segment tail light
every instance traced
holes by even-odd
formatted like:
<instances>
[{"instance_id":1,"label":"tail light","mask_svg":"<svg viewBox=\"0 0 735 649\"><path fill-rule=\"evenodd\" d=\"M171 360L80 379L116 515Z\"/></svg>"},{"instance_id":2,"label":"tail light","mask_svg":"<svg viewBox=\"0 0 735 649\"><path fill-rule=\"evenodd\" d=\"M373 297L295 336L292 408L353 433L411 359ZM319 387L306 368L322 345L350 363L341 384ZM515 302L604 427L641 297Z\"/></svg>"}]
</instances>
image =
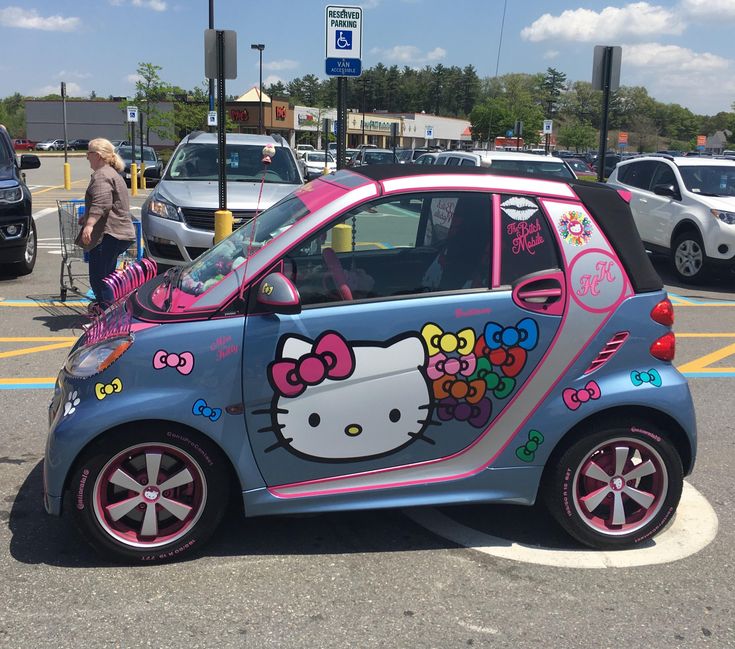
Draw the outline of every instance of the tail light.
<instances>
[{"instance_id":1,"label":"tail light","mask_svg":"<svg viewBox=\"0 0 735 649\"><path fill-rule=\"evenodd\" d=\"M622 199L629 205L632 197L632 193L630 191L622 189L618 189L617 192Z\"/></svg>"},{"instance_id":2,"label":"tail light","mask_svg":"<svg viewBox=\"0 0 735 649\"><path fill-rule=\"evenodd\" d=\"M657 304L652 310L650 315L653 320L658 323L667 326L673 326L674 322L674 311L673 306L669 299L667 298Z\"/></svg>"},{"instance_id":3,"label":"tail light","mask_svg":"<svg viewBox=\"0 0 735 649\"><path fill-rule=\"evenodd\" d=\"M660 360L669 362L672 361L675 355L675 349L676 345L675 340L675 336L673 332L668 332L653 342L650 348L651 355Z\"/></svg>"}]
</instances>

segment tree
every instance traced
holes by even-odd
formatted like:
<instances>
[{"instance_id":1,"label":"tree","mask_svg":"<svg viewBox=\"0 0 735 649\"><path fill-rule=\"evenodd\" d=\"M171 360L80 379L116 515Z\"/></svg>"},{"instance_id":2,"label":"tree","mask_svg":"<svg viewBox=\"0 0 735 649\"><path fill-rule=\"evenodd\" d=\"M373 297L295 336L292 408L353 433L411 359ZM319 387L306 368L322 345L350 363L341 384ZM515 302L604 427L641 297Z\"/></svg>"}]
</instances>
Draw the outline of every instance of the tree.
<instances>
[{"instance_id":1,"label":"tree","mask_svg":"<svg viewBox=\"0 0 735 649\"><path fill-rule=\"evenodd\" d=\"M565 87L566 81L566 74L560 72L553 68L547 68L546 73L542 80L541 85L543 93L545 106L546 110L545 113L548 118L552 118L557 111L557 105Z\"/></svg>"},{"instance_id":2,"label":"tree","mask_svg":"<svg viewBox=\"0 0 735 649\"><path fill-rule=\"evenodd\" d=\"M171 93L171 86L162 81L158 73L162 70L161 66L143 62L139 63L136 71L139 78L136 82L136 95L134 99L140 106L141 113L145 116L144 125L146 129L146 141L150 141L150 131L153 130L161 139L171 137L174 126L174 116L159 109L157 104L167 98Z\"/></svg>"},{"instance_id":3,"label":"tree","mask_svg":"<svg viewBox=\"0 0 735 649\"><path fill-rule=\"evenodd\" d=\"M557 136L557 142L566 149L573 149L578 152L593 148L596 142L597 136L595 129L588 124L585 124L577 120L574 120L561 126L558 131Z\"/></svg>"},{"instance_id":4,"label":"tree","mask_svg":"<svg viewBox=\"0 0 735 649\"><path fill-rule=\"evenodd\" d=\"M504 135L506 131L512 129L514 124L514 118L512 112L503 98L495 98L478 105L471 112L469 118L471 125L473 139L479 141L492 141L495 137Z\"/></svg>"}]
</instances>

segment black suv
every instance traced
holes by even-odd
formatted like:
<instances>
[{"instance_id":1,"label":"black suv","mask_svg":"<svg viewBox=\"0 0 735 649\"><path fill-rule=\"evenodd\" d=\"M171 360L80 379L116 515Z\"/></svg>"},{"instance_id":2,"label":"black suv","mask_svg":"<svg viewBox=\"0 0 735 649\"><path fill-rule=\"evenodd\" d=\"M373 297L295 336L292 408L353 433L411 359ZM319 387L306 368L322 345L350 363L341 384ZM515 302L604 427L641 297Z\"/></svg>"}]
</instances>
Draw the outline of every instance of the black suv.
<instances>
[{"instance_id":1,"label":"black suv","mask_svg":"<svg viewBox=\"0 0 735 649\"><path fill-rule=\"evenodd\" d=\"M32 215L32 201L31 194L26 185L20 171L26 169L34 169L40 167L40 160L36 155L24 154L20 157L20 165L12 145L12 141L5 127L0 124L0 265L12 264L10 270L22 276L31 273L35 264L37 252L37 243L36 228Z\"/></svg>"}]
</instances>

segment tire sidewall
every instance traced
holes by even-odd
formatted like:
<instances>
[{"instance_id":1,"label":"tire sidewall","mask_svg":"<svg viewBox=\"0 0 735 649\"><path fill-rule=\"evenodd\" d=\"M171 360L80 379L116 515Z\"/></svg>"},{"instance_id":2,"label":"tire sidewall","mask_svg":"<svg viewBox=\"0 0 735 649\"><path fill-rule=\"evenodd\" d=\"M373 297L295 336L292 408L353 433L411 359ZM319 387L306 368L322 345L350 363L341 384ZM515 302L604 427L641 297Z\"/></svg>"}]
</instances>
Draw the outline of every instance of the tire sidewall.
<instances>
[{"instance_id":1,"label":"tire sidewall","mask_svg":"<svg viewBox=\"0 0 735 649\"><path fill-rule=\"evenodd\" d=\"M654 427L646 425L610 428L582 436L563 453L547 487L550 491L546 494L547 504L552 514L570 535L586 545L600 549L614 549L637 546L647 541L667 526L675 514L681 495L683 483L683 471L681 459L671 443ZM625 438L645 443L658 453L667 472L667 492L656 515L642 527L623 535L608 536L594 530L583 521L574 504L575 490L574 477L581 464L593 449L615 438Z\"/></svg>"},{"instance_id":2,"label":"tire sidewall","mask_svg":"<svg viewBox=\"0 0 735 649\"><path fill-rule=\"evenodd\" d=\"M29 215L29 237L33 236L34 245L33 256L29 262L25 260L25 256L17 265L20 275L28 275L33 271L37 259L38 251L38 244L37 229L33 217Z\"/></svg>"},{"instance_id":3,"label":"tire sidewall","mask_svg":"<svg viewBox=\"0 0 735 649\"><path fill-rule=\"evenodd\" d=\"M222 517L227 505L229 471L224 456L215 444L202 435L188 430L170 428L146 429L135 432L128 431L111 433L96 441L81 454L70 477L68 502L76 523L83 535L100 554L116 562L140 564L161 563L178 560L193 554L200 549L214 532ZM111 459L128 448L145 444L153 446L168 445L186 453L197 465L206 483L206 503L198 519L191 528L180 537L165 545L147 548L138 548L127 545L116 539L105 530L97 519L94 506L95 486L100 475Z\"/></svg>"},{"instance_id":4,"label":"tire sidewall","mask_svg":"<svg viewBox=\"0 0 735 649\"><path fill-rule=\"evenodd\" d=\"M702 238L697 232L686 232L677 236L672 247L671 262L673 270L678 279L686 283L694 283L701 282L705 277L707 273L707 262L706 255ZM687 276L681 273L678 268L676 262L676 252L683 241L693 241L699 246L702 256L702 264L699 270L695 275Z\"/></svg>"}]
</instances>

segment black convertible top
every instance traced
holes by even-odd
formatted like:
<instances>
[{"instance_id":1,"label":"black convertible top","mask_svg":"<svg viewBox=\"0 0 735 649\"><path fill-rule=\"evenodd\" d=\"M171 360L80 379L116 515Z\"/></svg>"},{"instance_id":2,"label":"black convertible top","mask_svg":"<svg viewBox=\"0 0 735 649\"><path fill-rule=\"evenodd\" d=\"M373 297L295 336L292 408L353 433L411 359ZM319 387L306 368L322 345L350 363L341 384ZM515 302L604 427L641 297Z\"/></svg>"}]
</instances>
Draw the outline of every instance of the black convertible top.
<instances>
[{"instance_id":1,"label":"black convertible top","mask_svg":"<svg viewBox=\"0 0 735 649\"><path fill-rule=\"evenodd\" d=\"M378 182L393 178L422 175L485 175L489 174L521 176L568 183L586 206L616 251L631 280L635 292L647 292L661 290L664 285L652 264L637 231L629 205L616 190L602 183L576 180L570 182L556 176L502 172L494 172L491 167L448 166L440 165L390 164L392 165L369 165L348 170Z\"/></svg>"}]
</instances>

